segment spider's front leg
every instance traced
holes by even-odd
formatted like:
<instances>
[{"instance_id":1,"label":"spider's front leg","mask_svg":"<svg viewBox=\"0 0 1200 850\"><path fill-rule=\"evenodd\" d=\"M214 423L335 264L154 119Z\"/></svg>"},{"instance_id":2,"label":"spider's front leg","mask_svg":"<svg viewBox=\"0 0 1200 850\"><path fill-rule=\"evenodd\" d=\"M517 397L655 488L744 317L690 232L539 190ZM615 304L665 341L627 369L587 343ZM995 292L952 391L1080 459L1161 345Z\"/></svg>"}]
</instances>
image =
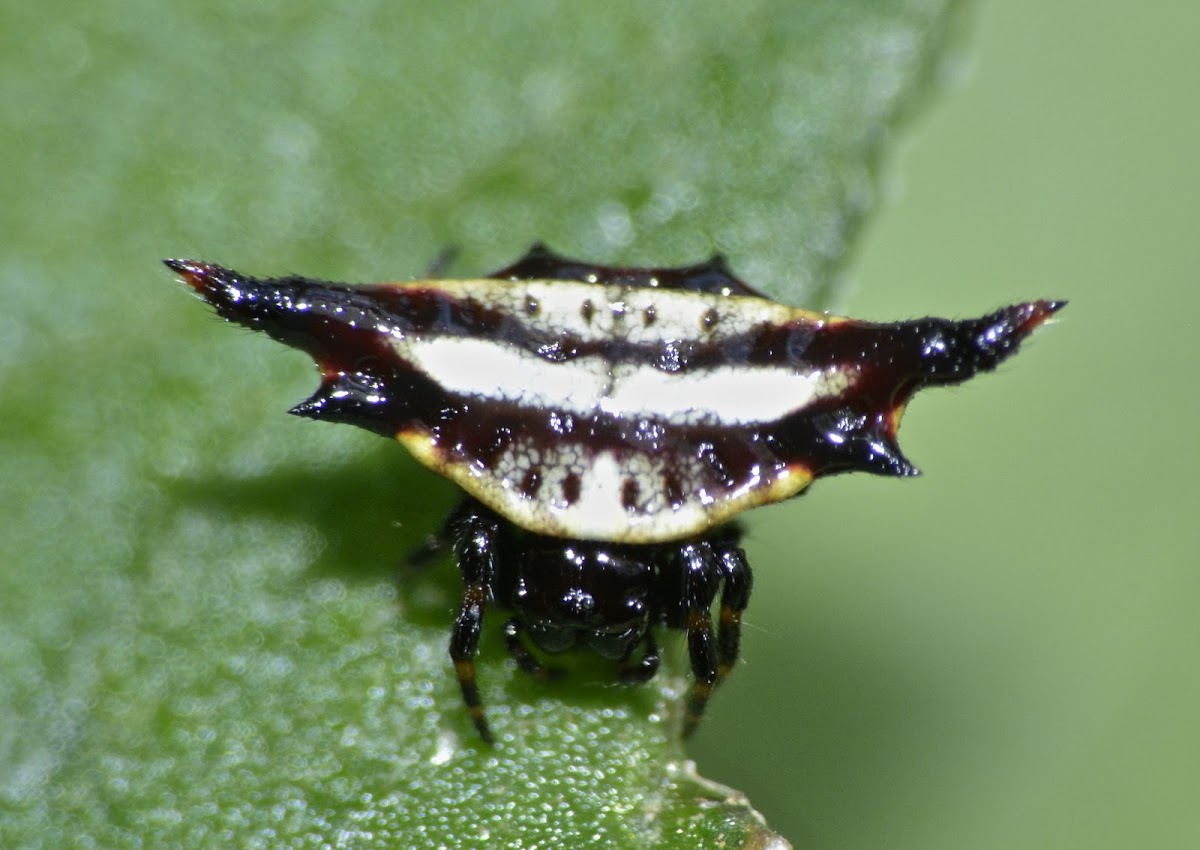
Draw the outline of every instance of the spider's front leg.
<instances>
[{"instance_id":1,"label":"spider's front leg","mask_svg":"<svg viewBox=\"0 0 1200 850\"><path fill-rule=\"evenodd\" d=\"M712 539L685 544L680 551L679 557L682 569L684 612L690 658L694 681L689 693L683 731L684 738L690 736L696 729L714 689L731 672L739 657L741 616L748 603L752 582L752 574L744 552L738 545L741 530L734 526ZM711 610L719 582L721 589L718 632L714 639Z\"/></svg>"},{"instance_id":2,"label":"spider's front leg","mask_svg":"<svg viewBox=\"0 0 1200 850\"><path fill-rule=\"evenodd\" d=\"M718 678L719 665L717 647L712 628L711 609L718 587L720 576L720 560L711 543L703 540L684 544L678 554L681 569L683 610L690 662L694 680L689 692L683 730L684 737L690 736L698 725Z\"/></svg>"},{"instance_id":3,"label":"spider's front leg","mask_svg":"<svg viewBox=\"0 0 1200 850\"><path fill-rule=\"evenodd\" d=\"M718 646L718 684L726 678L737 663L739 655L741 619L749 600L752 584L752 573L744 552L737 544L741 534L740 529L735 528L730 538L720 541L713 541L719 556L722 579L722 590L719 613Z\"/></svg>"},{"instance_id":4,"label":"spider's front leg","mask_svg":"<svg viewBox=\"0 0 1200 850\"><path fill-rule=\"evenodd\" d=\"M521 670L534 677L544 680L559 679L563 674L562 668L542 663L525 644L521 637L526 628L519 618L514 617L507 621L504 627L504 635L506 648Z\"/></svg>"},{"instance_id":5,"label":"spider's front leg","mask_svg":"<svg viewBox=\"0 0 1200 850\"><path fill-rule=\"evenodd\" d=\"M660 666L660 657L658 648L652 632L648 628L643 641L645 647L641 659L635 663L628 658L623 661L620 670L620 678L623 684L637 684L647 682L656 675ZM632 649L629 656L633 655Z\"/></svg>"},{"instance_id":6,"label":"spider's front leg","mask_svg":"<svg viewBox=\"0 0 1200 850\"><path fill-rule=\"evenodd\" d=\"M467 499L452 515L445 526L464 582L464 593L460 611L455 622L449 650L468 711L482 739L488 743L494 742L486 720L476 681L474 658L477 653L483 619L495 576L504 527L501 519L474 499Z\"/></svg>"}]
</instances>

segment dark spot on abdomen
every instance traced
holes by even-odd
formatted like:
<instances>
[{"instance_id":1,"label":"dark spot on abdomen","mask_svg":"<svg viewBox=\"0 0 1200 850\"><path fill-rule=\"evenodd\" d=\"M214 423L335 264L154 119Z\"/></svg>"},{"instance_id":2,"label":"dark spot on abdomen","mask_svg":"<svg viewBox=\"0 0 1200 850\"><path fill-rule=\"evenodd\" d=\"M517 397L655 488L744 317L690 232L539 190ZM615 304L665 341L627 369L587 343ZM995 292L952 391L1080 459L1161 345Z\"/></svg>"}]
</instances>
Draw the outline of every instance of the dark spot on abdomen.
<instances>
[{"instance_id":1,"label":"dark spot on abdomen","mask_svg":"<svg viewBox=\"0 0 1200 850\"><path fill-rule=\"evenodd\" d=\"M462 446L467 452L468 457L472 455L490 471L494 471L499 457L508 451L513 442L513 433L509 427L500 427L489 434L484 430L479 431L478 436L483 437L469 447Z\"/></svg>"},{"instance_id":2,"label":"dark spot on abdomen","mask_svg":"<svg viewBox=\"0 0 1200 850\"><path fill-rule=\"evenodd\" d=\"M683 503L685 494L684 493L682 484L678 476L674 473L668 472L663 476L663 495L669 505L674 509L680 507Z\"/></svg>"},{"instance_id":3,"label":"dark spot on abdomen","mask_svg":"<svg viewBox=\"0 0 1200 850\"><path fill-rule=\"evenodd\" d=\"M636 480L632 478L627 478L623 481L621 493L621 502L624 509L629 512L635 511L639 507L640 493L640 488Z\"/></svg>"},{"instance_id":4,"label":"dark spot on abdomen","mask_svg":"<svg viewBox=\"0 0 1200 850\"><path fill-rule=\"evenodd\" d=\"M712 476L728 490L737 484L726 461L719 449L712 443L705 442L699 446L698 457Z\"/></svg>"},{"instance_id":5,"label":"dark spot on abdomen","mask_svg":"<svg viewBox=\"0 0 1200 850\"><path fill-rule=\"evenodd\" d=\"M562 495L564 500L568 506L575 504L579 500L581 493L581 477L576 473L572 472L567 475L564 480L562 486Z\"/></svg>"},{"instance_id":6,"label":"dark spot on abdomen","mask_svg":"<svg viewBox=\"0 0 1200 850\"><path fill-rule=\"evenodd\" d=\"M538 468L527 470L519 486L520 492L528 498L534 498L539 491L542 481L542 475Z\"/></svg>"}]
</instances>

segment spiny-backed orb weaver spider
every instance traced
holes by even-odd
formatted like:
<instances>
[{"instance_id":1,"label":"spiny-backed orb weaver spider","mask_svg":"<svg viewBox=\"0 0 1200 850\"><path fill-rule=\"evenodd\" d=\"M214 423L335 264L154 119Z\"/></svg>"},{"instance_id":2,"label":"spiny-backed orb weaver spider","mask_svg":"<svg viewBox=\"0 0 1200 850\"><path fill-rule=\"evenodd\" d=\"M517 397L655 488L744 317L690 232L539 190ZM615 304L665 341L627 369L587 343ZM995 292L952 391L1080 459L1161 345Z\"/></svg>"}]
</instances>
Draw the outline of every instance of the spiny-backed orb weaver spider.
<instances>
[{"instance_id":1,"label":"spiny-backed orb weaver spider","mask_svg":"<svg viewBox=\"0 0 1200 850\"><path fill-rule=\"evenodd\" d=\"M1043 300L1017 304L969 321L934 318L879 324L804 311L770 301L733 276L721 257L686 268L609 268L560 257L537 244L519 261L484 278L350 286L294 277L256 279L213 264L183 260L165 262L220 315L310 354L323 376L317 392L290 412L313 419L349 423L401 441L424 465L454 481L468 494L443 527L439 540L452 548L466 585L449 650L468 710L481 737L492 740L476 683L475 662L485 610L492 606L513 611L503 630L507 648L523 671L551 673L529 646L551 655L580 644L620 664L625 680L648 681L660 665L653 627L685 629L694 680L687 699L684 735L696 729L712 691L738 660L740 621L750 595L751 575L732 517L750 508L796 496L820 476L856 470L901 477L918 474L897 446L897 428L910 397L924 387L957 384L994 367L1066 302ZM710 609L720 597L715 635Z\"/></svg>"}]
</instances>

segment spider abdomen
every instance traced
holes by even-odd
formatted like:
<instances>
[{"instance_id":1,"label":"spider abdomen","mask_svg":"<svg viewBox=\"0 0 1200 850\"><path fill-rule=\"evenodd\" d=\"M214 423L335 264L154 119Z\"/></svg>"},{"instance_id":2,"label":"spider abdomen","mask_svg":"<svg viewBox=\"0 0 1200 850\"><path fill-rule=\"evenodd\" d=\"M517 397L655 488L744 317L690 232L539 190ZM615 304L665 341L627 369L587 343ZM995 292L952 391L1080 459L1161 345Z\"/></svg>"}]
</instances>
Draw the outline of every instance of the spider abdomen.
<instances>
[{"instance_id":1,"label":"spider abdomen","mask_svg":"<svg viewBox=\"0 0 1200 850\"><path fill-rule=\"evenodd\" d=\"M794 496L821 475L856 470L903 476L916 473L895 442L899 418L911 394L924 385L961 382L1014 352L1021 339L1062 305L1042 300L1009 307L982 319L959 322L936 319L878 325L789 308L733 286L695 290L679 270L625 270L597 267L583 280L484 278L353 287L298 278L256 279L210 264L171 260L171 265L223 316L269 334L314 356L324 377L316 393L292 411L311 418L346 422L397 438L425 465L457 482L464 490L529 531L560 537L633 543L663 542L702 533L748 508Z\"/></svg>"}]
</instances>

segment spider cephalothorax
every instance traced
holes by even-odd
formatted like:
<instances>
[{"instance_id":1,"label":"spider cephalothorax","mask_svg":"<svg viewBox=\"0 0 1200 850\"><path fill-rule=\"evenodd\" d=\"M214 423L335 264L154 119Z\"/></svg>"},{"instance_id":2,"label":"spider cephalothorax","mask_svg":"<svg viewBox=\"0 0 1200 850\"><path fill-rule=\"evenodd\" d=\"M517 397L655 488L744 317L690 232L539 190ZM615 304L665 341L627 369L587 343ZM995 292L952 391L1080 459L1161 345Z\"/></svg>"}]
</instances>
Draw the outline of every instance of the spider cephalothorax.
<instances>
[{"instance_id":1,"label":"spider cephalothorax","mask_svg":"<svg viewBox=\"0 0 1200 850\"><path fill-rule=\"evenodd\" d=\"M659 670L659 656L653 630L654 625L686 630L694 682L689 697L683 732L690 733L698 723L713 687L731 670L738 657L741 614L750 596L751 572L737 541L739 532L734 523L688 541L638 545L554 538L520 531L475 499L467 499L447 520L442 539L452 547L467 588L449 647L468 707L483 738L491 740L475 681L474 663L485 607L490 603L513 612L503 629L507 648L523 671L542 677L553 672L525 645L524 636L543 653L555 654L580 646L620 664L621 679L628 683L647 681ZM721 595L719 629L714 636L710 612L719 591Z\"/></svg>"},{"instance_id":2,"label":"spider cephalothorax","mask_svg":"<svg viewBox=\"0 0 1200 850\"><path fill-rule=\"evenodd\" d=\"M466 585L450 648L456 672L478 731L491 740L475 681L474 661L485 611L490 604L514 612L504 629L507 646L522 670L541 674L548 670L527 643L548 654L581 645L619 663L627 680L648 680L658 667L655 626L686 629L694 679L683 730L695 728L713 688L737 660L740 617L750 594L750 571L729 520L746 509L798 495L817 477L851 470L903 476L917 474L895 441L900 419L911 396L923 387L955 384L994 367L1066 302L1042 300L1018 304L972 320L925 319L881 325L805 311L771 302L731 275L720 257L690 268L610 268L569 260L536 245L522 260L485 278L352 286L292 277L259 280L210 263L166 261L217 313L311 354L323 375L320 388L291 412L312 418L354 424L401 441L422 463L461 485L468 497L444 527L440 540L452 548ZM719 625L714 635L710 609L720 594Z\"/></svg>"}]
</instances>

